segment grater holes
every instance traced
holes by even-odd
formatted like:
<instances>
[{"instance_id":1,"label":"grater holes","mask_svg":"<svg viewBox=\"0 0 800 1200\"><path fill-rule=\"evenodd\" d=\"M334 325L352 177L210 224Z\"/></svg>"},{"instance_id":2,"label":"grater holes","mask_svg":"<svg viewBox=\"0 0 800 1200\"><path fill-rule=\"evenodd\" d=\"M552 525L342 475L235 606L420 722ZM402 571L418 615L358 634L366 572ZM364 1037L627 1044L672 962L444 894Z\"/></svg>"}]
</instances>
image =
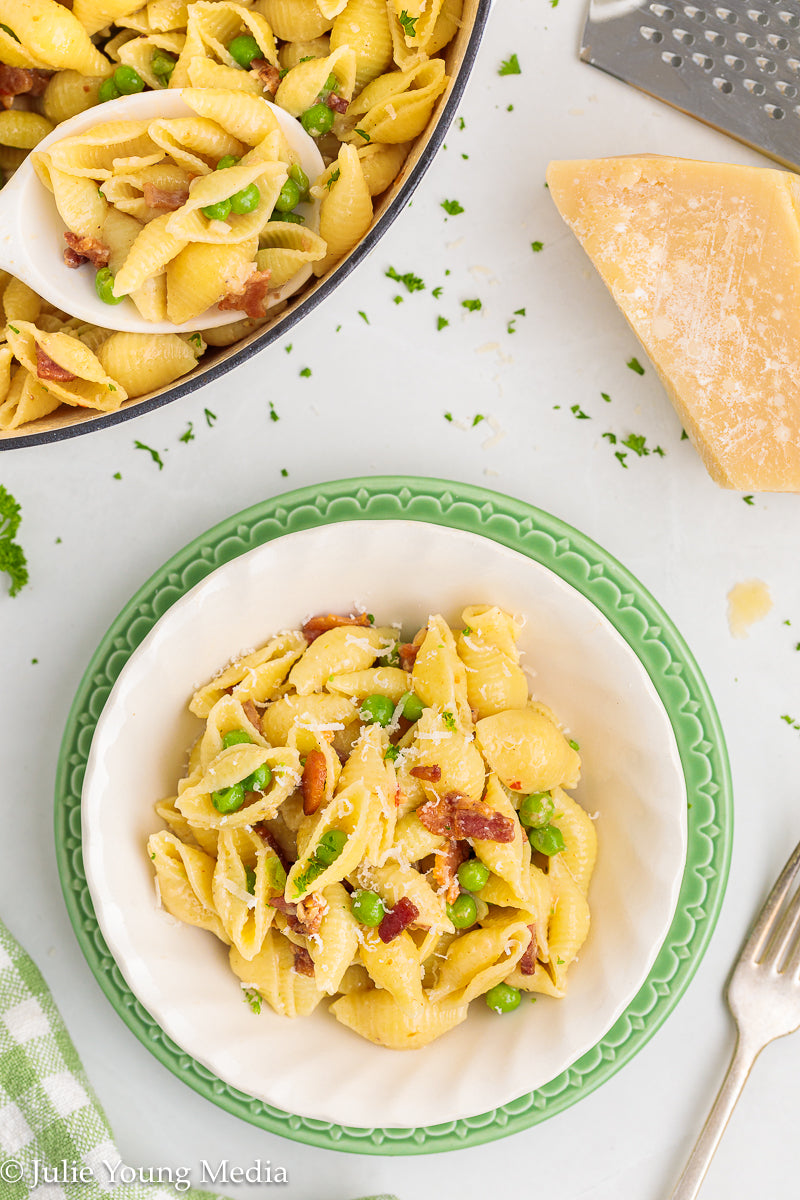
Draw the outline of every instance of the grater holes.
<instances>
[{"instance_id":1,"label":"grater holes","mask_svg":"<svg viewBox=\"0 0 800 1200\"><path fill-rule=\"evenodd\" d=\"M707 20L707 16L706 12L692 5L684 5L684 13L686 17L699 23L702 24Z\"/></svg>"},{"instance_id":2,"label":"grater holes","mask_svg":"<svg viewBox=\"0 0 800 1200\"><path fill-rule=\"evenodd\" d=\"M796 58L792 57L792 58L787 59L785 65L795 72L800 72L800 61Z\"/></svg>"},{"instance_id":3,"label":"grater holes","mask_svg":"<svg viewBox=\"0 0 800 1200\"><path fill-rule=\"evenodd\" d=\"M728 24L736 24L737 20L736 14L729 9L721 7L717 7L715 10L717 17L722 21Z\"/></svg>"},{"instance_id":4,"label":"grater holes","mask_svg":"<svg viewBox=\"0 0 800 1200\"><path fill-rule=\"evenodd\" d=\"M794 30L800 26L800 17L798 14L786 11L780 11L778 14L779 19L785 24Z\"/></svg>"},{"instance_id":5,"label":"grater holes","mask_svg":"<svg viewBox=\"0 0 800 1200\"><path fill-rule=\"evenodd\" d=\"M679 55L669 51L664 51L661 55L662 60L665 64L673 67L677 69L681 67L683 63L683 58Z\"/></svg>"},{"instance_id":6,"label":"grater holes","mask_svg":"<svg viewBox=\"0 0 800 1200\"><path fill-rule=\"evenodd\" d=\"M697 52L692 55L692 62L697 66L702 68L703 70L708 71L712 69L714 64L712 59L708 56L701 53Z\"/></svg>"},{"instance_id":7,"label":"grater holes","mask_svg":"<svg viewBox=\"0 0 800 1200\"><path fill-rule=\"evenodd\" d=\"M773 60L762 55L758 55L755 60L757 66L763 73L771 75L776 73L777 67Z\"/></svg>"},{"instance_id":8,"label":"grater holes","mask_svg":"<svg viewBox=\"0 0 800 1200\"><path fill-rule=\"evenodd\" d=\"M766 89L765 85L762 82L750 79L745 79L743 82L745 89L752 95L756 97L761 97L765 95Z\"/></svg>"},{"instance_id":9,"label":"grater holes","mask_svg":"<svg viewBox=\"0 0 800 1200\"><path fill-rule=\"evenodd\" d=\"M784 110L780 107L771 103L763 105L765 113L772 119L777 120L783 119L785 115Z\"/></svg>"},{"instance_id":10,"label":"grater holes","mask_svg":"<svg viewBox=\"0 0 800 1200\"><path fill-rule=\"evenodd\" d=\"M707 41L714 46L721 47L726 44L726 39L724 35L716 31L711 30L707 30L704 36Z\"/></svg>"},{"instance_id":11,"label":"grater holes","mask_svg":"<svg viewBox=\"0 0 800 1200\"><path fill-rule=\"evenodd\" d=\"M754 36L745 32L737 32L735 36L738 43L748 49L753 49L757 47L758 43Z\"/></svg>"},{"instance_id":12,"label":"grater holes","mask_svg":"<svg viewBox=\"0 0 800 1200\"><path fill-rule=\"evenodd\" d=\"M788 49L789 45L789 41L784 37L773 34L767 36L767 41L774 50L782 52Z\"/></svg>"},{"instance_id":13,"label":"grater holes","mask_svg":"<svg viewBox=\"0 0 800 1200\"><path fill-rule=\"evenodd\" d=\"M759 10L751 9L747 11L747 17L755 23L763 27L769 23L769 18L767 14Z\"/></svg>"},{"instance_id":14,"label":"grater holes","mask_svg":"<svg viewBox=\"0 0 800 1200\"><path fill-rule=\"evenodd\" d=\"M715 76L712 81L714 87L723 94L728 95L733 91L733 84L722 77Z\"/></svg>"},{"instance_id":15,"label":"grater holes","mask_svg":"<svg viewBox=\"0 0 800 1200\"><path fill-rule=\"evenodd\" d=\"M646 40L654 44L658 44L663 41L663 34L658 30L651 27L644 26L640 28L640 35Z\"/></svg>"},{"instance_id":16,"label":"grater holes","mask_svg":"<svg viewBox=\"0 0 800 1200\"><path fill-rule=\"evenodd\" d=\"M726 66L738 72L744 71L745 64L743 60L737 56L728 54L724 56L724 61Z\"/></svg>"},{"instance_id":17,"label":"grater holes","mask_svg":"<svg viewBox=\"0 0 800 1200\"><path fill-rule=\"evenodd\" d=\"M798 90L795 85L782 81L777 81L776 87L780 94L787 99L793 99L798 95Z\"/></svg>"},{"instance_id":18,"label":"grater holes","mask_svg":"<svg viewBox=\"0 0 800 1200\"><path fill-rule=\"evenodd\" d=\"M675 40L686 46L692 46L695 40L693 35L686 30L680 29L674 29L672 33Z\"/></svg>"},{"instance_id":19,"label":"grater holes","mask_svg":"<svg viewBox=\"0 0 800 1200\"><path fill-rule=\"evenodd\" d=\"M666 21L672 21L675 16L673 9L660 3L651 3L649 7L651 12L657 17Z\"/></svg>"}]
</instances>

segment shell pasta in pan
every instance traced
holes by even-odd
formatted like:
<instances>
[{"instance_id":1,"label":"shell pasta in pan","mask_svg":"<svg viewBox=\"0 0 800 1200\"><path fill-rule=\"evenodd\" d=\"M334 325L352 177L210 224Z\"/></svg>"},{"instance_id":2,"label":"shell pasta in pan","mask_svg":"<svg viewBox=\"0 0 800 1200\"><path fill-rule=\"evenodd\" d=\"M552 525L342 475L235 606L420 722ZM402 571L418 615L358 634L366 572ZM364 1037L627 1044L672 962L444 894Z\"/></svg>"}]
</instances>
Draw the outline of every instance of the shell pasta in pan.
<instances>
[{"instance_id":1,"label":"shell pasta in pan","mask_svg":"<svg viewBox=\"0 0 800 1200\"><path fill-rule=\"evenodd\" d=\"M496 606L465 607L459 629L434 614L409 642L395 625L377 626L370 615L321 614L234 661L194 694L188 707L203 725L175 794L156 803L165 827L147 841L160 904L176 918L209 931L229 948L230 966L252 999L260 997L284 1017L305 1016L323 1003L338 1021L378 1045L396 1049L420 1048L467 1019L469 1004L481 997L498 1014L516 1009L525 993L564 997L569 971L590 929L587 893L597 851L593 822L569 793L580 779L580 752L545 706L530 697L517 648L518 623Z\"/></svg>"}]
</instances>

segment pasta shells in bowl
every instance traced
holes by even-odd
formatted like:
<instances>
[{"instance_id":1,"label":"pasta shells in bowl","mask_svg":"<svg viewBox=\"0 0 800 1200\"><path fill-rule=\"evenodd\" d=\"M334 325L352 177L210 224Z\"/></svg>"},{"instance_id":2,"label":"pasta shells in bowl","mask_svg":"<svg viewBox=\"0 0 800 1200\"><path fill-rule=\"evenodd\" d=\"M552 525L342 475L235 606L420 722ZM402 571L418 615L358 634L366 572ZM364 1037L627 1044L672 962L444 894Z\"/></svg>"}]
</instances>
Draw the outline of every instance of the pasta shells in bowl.
<instances>
[{"instance_id":1,"label":"pasta shells in bowl","mask_svg":"<svg viewBox=\"0 0 800 1200\"><path fill-rule=\"evenodd\" d=\"M267 501L204 535L160 570L108 631L81 686L65 737L58 786L61 871L77 934L101 985L133 1030L193 1087L249 1121L316 1144L381 1153L417 1153L504 1135L559 1110L602 1082L641 1046L676 1002L701 956L722 898L730 846L730 795L724 742L703 679L670 619L620 563L558 519L482 489L427 480L375 479L329 484ZM319 1053L328 1065L324 1084L309 1091L306 1062Z\"/></svg>"},{"instance_id":2,"label":"pasta shells in bowl","mask_svg":"<svg viewBox=\"0 0 800 1200\"><path fill-rule=\"evenodd\" d=\"M256 10L230 0L203 1L165 12L103 10L111 39L97 33L97 5L65 7L55 0L33 0L23 11L9 9L0 29L0 88L7 75L22 92L0 122L0 176L7 177L36 145L68 119L97 111L101 132L57 147L58 161L47 150L37 167L66 225L67 247L53 247L89 288L97 272L97 292L109 305L129 296L147 322L175 323L175 331L117 333L53 308L21 281L0 271L0 450L87 433L168 403L214 380L288 332L357 266L404 207L445 136L475 59L491 0L435 0L417 10L380 0L325 4L261 0ZM140 121L134 135L123 122L103 124L102 101L145 89L155 94L169 87L192 99L194 119ZM269 130L266 100L301 123L321 153L324 169L307 174ZM199 314L217 306L242 318L198 329ZM35 355L20 358L15 341L22 321ZM109 377L98 404L86 385Z\"/></svg>"}]
</instances>

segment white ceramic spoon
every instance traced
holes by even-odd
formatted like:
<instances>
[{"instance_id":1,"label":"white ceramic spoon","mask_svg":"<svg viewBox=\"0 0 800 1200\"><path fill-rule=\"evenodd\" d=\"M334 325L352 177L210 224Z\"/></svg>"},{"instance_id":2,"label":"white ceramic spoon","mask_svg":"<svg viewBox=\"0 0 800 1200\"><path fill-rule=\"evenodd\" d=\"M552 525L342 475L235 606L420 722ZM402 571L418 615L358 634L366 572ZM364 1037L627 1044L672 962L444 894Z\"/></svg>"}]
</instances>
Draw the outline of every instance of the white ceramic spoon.
<instances>
[{"instance_id":1,"label":"white ceramic spoon","mask_svg":"<svg viewBox=\"0 0 800 1200\"><path fill-rule=\"evenodd\" d=\"M112 329L131 332L186 332L223 325L242 319L242 311L221 311L216 307L178 326L168 322L147 322L128 298L118 305L107 305L99 299L94 284L95 272L90 267L68 268L63 259L65 226L55 206L54 197L39 180L28 157L0 193L0 268L13 274L54 305L79 319ZM37 145L38 151L65 137L78 134L107 121L181 117L197 115L183 100L181 88L128 95L92 108L63 123ZM280 107L269 104L307 176L314 181L325 167L315 143L299 122ZM308 264L280 290L269 305L276 304L296 291L312 274ZM310 202L298 207L310 229L318 229L318 203Z\"/></svg>"}]
</instances>

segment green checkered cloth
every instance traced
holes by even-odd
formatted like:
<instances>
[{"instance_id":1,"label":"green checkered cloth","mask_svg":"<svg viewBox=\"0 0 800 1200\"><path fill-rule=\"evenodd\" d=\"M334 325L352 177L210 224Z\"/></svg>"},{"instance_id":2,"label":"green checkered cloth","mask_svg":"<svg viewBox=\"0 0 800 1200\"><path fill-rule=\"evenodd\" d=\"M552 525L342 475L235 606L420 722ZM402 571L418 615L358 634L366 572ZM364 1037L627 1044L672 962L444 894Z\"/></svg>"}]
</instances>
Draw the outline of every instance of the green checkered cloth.
<instances>
[{"instance_id":1,"label":"green checkered cloth","mask_svg":"<svg viewBox=\"0 0 800 1200\"><path fill-rule=\"evenodd\" d=\"M159 1181L148 1179L149 1168L133 1168L123 1164L107 1122L46 983L34 963L0 921L0 1200L107 1200L110 1194L117 1200L222 1200L216 1195L189 1186L189 1181L174 1171L170 1180L164 1167ZM363 1200L396 1200L387 1195Z\"/></svg>"}]
</instances>

